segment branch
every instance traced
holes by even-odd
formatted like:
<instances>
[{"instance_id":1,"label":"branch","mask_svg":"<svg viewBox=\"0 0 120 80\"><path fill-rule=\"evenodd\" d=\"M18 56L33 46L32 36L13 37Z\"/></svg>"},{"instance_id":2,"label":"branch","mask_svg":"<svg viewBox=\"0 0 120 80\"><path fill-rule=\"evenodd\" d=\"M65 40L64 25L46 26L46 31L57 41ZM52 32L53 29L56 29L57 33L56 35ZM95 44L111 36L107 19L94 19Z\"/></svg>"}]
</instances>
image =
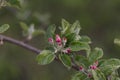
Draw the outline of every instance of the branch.
<instances>
[{"instance_id":1,"label":"branch","mask_svg":"<svg viewBox=\"0 0 120 80\"><path fill-rule=\"evenodd\" d=\"M7 42L20 46L33 52L37 54L40 54L41 50L38 49L34 47L23 42L9 37L2 35L0 35L0 40L6 42ZM79 69L77 66L73 65L72 68L78 71ZM59 62L61 61L57 58L54 59Z\"/></svg>"},{"instance_id":2,"label":"branch","mask_svg":"<svg viewBox=\"0 0 120 80\"><path fill-rule=\"evenodd\" d=\"M17 40L14 39L3 35L0 35L0 40L3 40L4 42L8 42L22 47L31 51L37 54L38 54L42 51L38 49L34 47L33 47L30 45L24 43L24 42Z\"/></svg>"}]
</instances>

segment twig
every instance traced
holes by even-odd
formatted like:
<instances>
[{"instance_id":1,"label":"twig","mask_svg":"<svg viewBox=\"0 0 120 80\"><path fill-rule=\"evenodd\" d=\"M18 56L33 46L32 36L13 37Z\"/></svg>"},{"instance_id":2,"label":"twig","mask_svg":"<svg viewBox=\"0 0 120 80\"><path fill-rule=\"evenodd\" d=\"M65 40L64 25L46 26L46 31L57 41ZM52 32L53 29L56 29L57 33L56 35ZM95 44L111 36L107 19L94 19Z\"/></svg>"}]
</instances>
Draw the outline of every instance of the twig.
<instances>
[{"instance_id":1,"label":"twig","mask_svg":"<svg viewBox=\"0 0 120 80\"><path fill-rule=\"evenodd\" d=\"M38 49L37 48L33 47L32 46L25 43L21 41L17 40L14 39L3 35L0 35L0 39L4 40L3 41L3 42L7 42L20 46L29 50L37 54L38 54L42 51Z\"/></svg>"},{"instance_id":2,"label":"twig","mask_svg":"<svg viewBox=\"0 0 120 80\"><path fill-rule=\"evenodd\" d=\"M0 35L0 40L1 38L3 42L7 42L20 46L33 52L37 54L40 54L41 50L34 47L23 42L18 40L14 39L13 38L2 35ZM78 71L79 69L77 66L73 65L72 68ZM61 61L57 58L54 59L59 62Z\"/></svg>"}]
</instances>

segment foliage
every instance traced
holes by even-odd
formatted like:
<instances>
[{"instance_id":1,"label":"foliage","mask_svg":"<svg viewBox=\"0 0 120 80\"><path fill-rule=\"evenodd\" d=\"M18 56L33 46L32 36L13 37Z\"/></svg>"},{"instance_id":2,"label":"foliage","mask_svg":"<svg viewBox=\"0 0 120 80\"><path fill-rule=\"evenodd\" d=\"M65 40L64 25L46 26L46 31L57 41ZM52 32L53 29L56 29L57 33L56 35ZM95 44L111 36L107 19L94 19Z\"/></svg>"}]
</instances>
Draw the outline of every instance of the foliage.
<instances>
[{"instance_id":1,"label":"foliage","mask_svg":"<svg viewBox=\"0 0 120 80\"><path fill-rule=\"evenodd\" d=\"M1 26L0 29L0 33L2 33L6 31L7 29L8 31L9 25L7 24L5 24Z\"/></svg>"},{"instance_id":2,"label":"foliage","mask_svg":"<svg viewBox=\"0 0 120 80\"><path fill-rule=\"evenodd\" d=\"M76 66L78 71L76 73L72 78L72 80L120 80L119 73L118 75L117 69L120 68L120 59L115 59L115 58L104 60L100 59L103 57L103 51L102 49L97 47L93 49L90 47L91 41L91 39L87 36L83 36L79 35L80 33L81 27L79 21L76 21L72 24L71 24L67 21L64 19L62 19L61 24L60 28L59 26L60 32L61 33L54 33L56 32L56 28L55 25L51 25L48 29L46 35L47 33L48 41L50 47L48 47L39 54L36 59L39 65L45 65L50 63L55 59L59 60L63 65L69 69L73 67L74 66ZM26 23L22 22L20 22L21 28L22 26L23 31L26 36L30 36L30 40L35 33L38 34L40 34L40 31L34 29L34 24L31 24L31 25L29 28ZM13 5L18 5L16 6L20 7L20 3L19 0L10 0L6 3ZM5 24L0 27L0 33L2 33L6 31L9 27L9 25L7 24ZM86 54L84 55L79 54L80 52L81 51L85 51ZM119 43L119 41L117 40L115 40L115 43Z\"/></svg>"},{"instance_id":3,"label":"foliage","mask_svg":"<svg viewBox=\"0 0 120 80\"><path fill-rule=\"evenodd\" d=\"M104 60L100 59L103 57L103 50L100 48L96 47L95 49L91 49L90 45L89 44L91 43L91 39L89 37L85 36L78 35L81 29L80 24L78 21L76 21L72 24L63 19L62 18L62 23L60 28L59 26L60 32L60 34L55 34L56 27L52 26L49 27L47 31L48 42L50 46L50 48L45 48L47 49L42 51L48 51L48 53L46 52L44 57L43 59L43 54L40 53L37 58L38 62L38 63L42 65L47 64L53 61L53 58L57 58L58 59L62 62L64 66L70 69L72 66L76 65L79 70L74 76L72 79L73 80L109 80L108 78L109 76L113 78L110 79L117 80L114 78L117 78L119 80L117 69L120 67L120 59L110 59ZM81 55L79 51L85 51L87 56ZM51 55L52 55L50 59L49 56ZM46 55L47 54L49 55Z\"/></svg>"},{"instance_id":4,"label":"foliage","mask_svg":"<svg viewBox=\"0 0 120 80\"><path fill-rule=\"evenodd\" d=\"M41 34L45 34L45 31L41 29L35 29L35 25L33 24L32 23L29 27L26 23L23 22L20 22L20 25L23 31L23 36L26 37L27 40L31 40L32 38Z\"/></svg>"},{"instance_id":5,"label":"foliage","mask_svg":"<svg viewBox=\"0 0 120 80\"><path fill-rule=\"evenodd\" d=\"M10 6L20 8L21 7L20 0L0 0L0 9L1 7Z\"/></svg>"}]
</instances>

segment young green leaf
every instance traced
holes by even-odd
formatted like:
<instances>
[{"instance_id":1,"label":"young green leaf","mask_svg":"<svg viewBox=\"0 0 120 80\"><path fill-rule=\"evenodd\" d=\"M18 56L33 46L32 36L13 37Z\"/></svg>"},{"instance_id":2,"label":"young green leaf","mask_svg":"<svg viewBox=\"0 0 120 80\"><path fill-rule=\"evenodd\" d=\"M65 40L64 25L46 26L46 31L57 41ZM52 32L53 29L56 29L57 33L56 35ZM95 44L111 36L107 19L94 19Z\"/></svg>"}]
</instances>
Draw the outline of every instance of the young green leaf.
<instances>
[{"instance_id":1,"label":"young green leaf","mask_svg":"<svg viewBox=\"0 0 120 80\"><path fill-rule=\"evenodd\" d=\"M66 26L68 28L70 24L69 22L64 19L63 18L61 23L62 25L63 30L64 29L66 29Z\"/></svg>"},{"instance_id":2,"label":"young green leaf","mask_svg":"<svg viewBox=\"0 0 120 80\"><path fill-rule=\"evenodd\" d=\"M73 77L72 75L72 80L91 80L86 78L88 77L84 74L80 72L76 73Z\"/></svg>"},{"instance_id":3,"label":"young green leaf","mask_svg":"<svg viewBox=\"0 0 120 80\"><path fill-rule=\"evenodd\" d=\"M35 36L42 34L45 34L45 31L43 30L38 29L40 30L35 30L32 35Z\"/></svg>"},{"instance_id":4,"label":"young green leaf","mask_svg":"<svg viewBox=\"0 0 120 80\"><path fill-rule=\"evenodd\" d=\"M81 38L80 37L80 42L84 42L90 44L91 43L91 39L87 36L80 36Z\"/></svg>"},{"instance_id":5,"label":"young green leaf","mask_svg":"<svg viewBox=\"0 0 120 80\"><path fill-rule=\"evenodd\" d=\"M8 30L9 26L8 24L5 24L1 26L0 29L0 33L2 33Z\"/></svg>"},{"instance_id":6,"label":"young green leaf","mask_svg":"<svg viewBox=\"0 0 120 80\"><path fill-rule=\"evenodd\" d=\"M92 64L99 59L102 58L103 54L103 50L100 48L96 48L89 54L88 58L91 63Z\"/></svg>"},{"instance_id":7,"label":"young green leaf","mask_svg":"<svg viewBox=\"0 0 120 80\"><path fill-rule=\"evenodd\" d=\"M53 37L55 33L56 27L55 25L52 25L48 27L47 32L46 34L47 38Z\"/></svg>"},{"instance_id":8,"label":"young green leaf","mask_svg":"<svg viewBox=\"0 0 120 80\"><path fill-rule=\"evenodd\" d=\"M90 64L87 58L81 55L77 55L76 57L75 55L75 63L80 66L82 65L83 66L86 68L87 68L91 65Z\"/></svg>"},{"instance_id":9,"label":"young green leaf","mask_svg":"<svg viewBox=\"0 0 120 80\"><path fill-rule=\"evenodd\" d=\"M59 54L59 58L60 60L67 68L71 68L72 64L70 56L69 56L66 54Z\"/></svg>"},{"instance_id":10,"label":"young green leaf","mask_svg":"<svg viewBox=\"0 0 120 80\"><path fill-rule=\"evenodd\" d=\"M103 72L99 69L95 70L97 74L97 75L99 78L99 80L106 80L106 78Z\"/></svg>"},{"instance_id":11,"label":"young green leaf","mask_svg":"<svg viewBox=\"0 0 120 80\"><path fill-rule=\"evenodd\" d=\"M62 29L61 33L64 34L66 33L66 30L67 32L70 26L70 23L68 22L64 19L63 18L61 23L62 25Z\"/></svg>"},{"instance_id":12,"label":"young green leaf","mask_svg":"<svg viewBox=\"0 0 120 80\"><path fill-rule=\"evenodd\" d=\"M8 4L9 2L11 6L12 5L15 6L13 5L20 7L21 7L20 0L8 0Z\"/></svg>"},{"instance_id":13,"label":"young green leaf","mask_svg":"<svg viewBox=\"0 0 120 80\"><path fill-rule=\"evenodd\" d=\"M5 7L7 5L7 1L5 0L0 0L0 8Z\"/></svg>"},{"instance_id":14,"label":"young green leaf","mask_svg":"<svg viewBox=\"0 0 120 80\"><path fill-rule=\"evenodd\" d=\"M107 75L108 75L115 71L116 69L120 68L120 59L119 59L111 58L113 59L106 60L98 67Z\"/></svg>"},{"instance_id":15,"label":"young green leaf","mask_svg":"<svg viewBox=\"0 0 120 80\"><path fill-rule=\"evenodd\" d=\"M120 39L116 39L118 38L114 39L114 44L118 45L119 47L120 45Z\"/></svg>"},{"instance_id":16,"label":"young green leaf","mask_svg":"<svg viewBox=\"0 0 120 80\"><path fill-rule=\"evenodd\" d=\"M20 22L20 24L21 28L25 31L28 31L28 25L25 23L24 22Z\"/></svg>"},{"instance_id":17,"label":"young green leaf","mask_svg":"<svg viewBox=\"0 0 120 80\"><path fill-rule=\"evenodd\" d=\"M92 70L92 73L94 80L99 80L99 76L98 78L96 71Z\"/></svg>"},{"instance_id":18,"label":"young green leaf","mask_svg":"<svg viewBox=\"0 0 120 80\"><path fill-rule=\"evenodd\" d=\"M75 40L75 38L76 34L72 33L68 33L64 36L67 38L67 45L68 45Z\"/></svg>"},{"instance_id":19,"label":"young green leaf","mask_svg":"<svg viewBox=\"0 0 120 80\"><path fill-rule=\"evenodd\" d=\"M84 43L83 43L76 41L77 42L72 42L69 47L70 47L72 51L76 51L85 50L90 50L90 46L88 44Z\"/></svg>"},{"instance_id":20,"label":"young green leaf","mask_svg":"<svg viewBox=\"0 0 120 80\"><path fill-rule=\"evenodd\" d=\"M76 33L74 34L79 35L80 29L81 31L80 22L78 20L74 22L70 29L71 34L72 33Z\"/></svg>"},{"instance_id":21,"label":"young green leaf","mask_svg":"<svg viewBox=\"0 0 120 80\"><path fill-rule=\"evenodd\" d=\"M54 53L48 50L43 50L37 57L38 64L43 65L49 64L50 63L55 59L55 55L53 54Z\"/></svg>"}]
</instances>

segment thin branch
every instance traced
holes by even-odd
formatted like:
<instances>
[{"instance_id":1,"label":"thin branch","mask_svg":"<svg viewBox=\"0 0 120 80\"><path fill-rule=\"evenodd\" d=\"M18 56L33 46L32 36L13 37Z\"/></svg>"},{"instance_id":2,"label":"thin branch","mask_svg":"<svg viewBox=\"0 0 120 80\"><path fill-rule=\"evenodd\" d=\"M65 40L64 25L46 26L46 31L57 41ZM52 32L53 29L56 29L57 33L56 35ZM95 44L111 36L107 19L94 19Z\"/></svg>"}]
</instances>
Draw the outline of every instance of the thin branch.
<instances>
[{"instance_id":1,"label":"thin branch","mask_svg":"<svg viewBox=\"0 0 120 80\"><path fill-rule=\"evenodd\" d=\"M2 42L7 42L20 46L33 52L37 54L38 54L42 51L38 49L37 48L33 47L32 46L25 43L21 41L17 40L14 39L3 35L0 35L0 39L4 41Z\"/></svg>"},{"instance_id":2,"label":"thin branch","mask_svg":"<svg viewBox=\"0 0 120 80\"><path fill-rule=\"evenodd\" d=\"M34 47L23 42L18 40L14 39L13 38L2 35L0 35L0 40L4 41L2 42L7 42L20 46L33 52L37 54L40 54L41 50ZM77 66L73 65L72 68L78 71L79 69ZM60 60L56 58L54 59L59 62L60 62Z\"/></svg>"}]
</instances>

